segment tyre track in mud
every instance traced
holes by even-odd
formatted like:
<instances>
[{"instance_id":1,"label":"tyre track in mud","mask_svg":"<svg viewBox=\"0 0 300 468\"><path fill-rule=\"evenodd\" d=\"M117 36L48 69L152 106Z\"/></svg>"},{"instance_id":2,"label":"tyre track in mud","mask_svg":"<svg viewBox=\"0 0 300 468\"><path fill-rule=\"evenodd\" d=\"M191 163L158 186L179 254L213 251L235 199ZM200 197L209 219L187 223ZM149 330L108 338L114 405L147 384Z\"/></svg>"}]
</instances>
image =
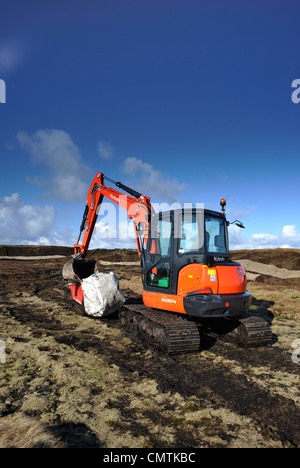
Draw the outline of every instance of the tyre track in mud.
<instances>
[{"instance_id":1,"label":"tyre track in mud","mask_svg":"<svg viewBox=\"0 0 300 468\"><path fill-rule=\"evenodd\" d=\"M219 341L210 349L217 355L226 358L239 360L240 364L264 366L274 370L284 370L299 375L299 369L293 364L290 356L287 356L283 350L272 346L263 348L247 348L245 349L236 347Z\"/></svg>"},{"instance_id":2,"label":"tyre track in mud","mask_svg":"<svg viewBox=\"0 0 300 468\"><path fill-rule=\"evenodd\" d=\"M300 418L300 411L295 402L282 396L273 394L269 391L262 388L259 384L249 381L246 376L234 374L221 364L216 365L214 362L211 367L195 372L199 365L199 357L196 356L189 362L180 363L187 371L188 376L186 380L189 385L200 397L202 393L202 388L209 388L213 395L213 399L219 404L241 415L247 416L258 422L257 424L271 433L273 432L277 434L282 442L288 441L296 446L300 446L300 432L299 428Z\"/></svg>"},{"instance_id":3,"label":"tyre track in mud","mask_svg":"<svg viewBox=\"0 0 300 468\"><path fill-rule=\"evenodd\" d=\"M129 382L138 379L150 378L156 381L158 391L165 392L178 393L185 397L195 396L204 407L209 405L214 408L226 408L234 412L252 419L263 432L284 444L288 442L294 446L300 447L300 409L293 400L277 394L248 379L246 375L235 373L221 362L215 362L204 357L202 353L173 357L162 356L157 353L150 359L141 344L136 340L124 350L116 350L113 343L93 335L93 328L97 328L97 323L91 319L91 326L89 330L80 330L75 321L66 325L60 314L75 312L77 304L68 299L57 298L54 288L62 288L57 262L52 268L45 268L45 275L38 271L31 271L24 279L24 274L18 277L20 288L27 292L29 283L32 291L28 294L48 301L50 311L33 308L27 304L19 305L12 302L10 297L1 296L5 312L26 327L31 329L32 335L40 336L44 334L51 336L59 343L87 352L92 351L106 356L108 363L118 366ZM298 374L299 367L293 366L288 356L280 350L267 349L241 350L225 343L218 342L208 349L213 354L238 362L241 366L248 365L266 366L267 369ZM121 328L119 321L105 319L106 324L111 327ZM3 275L3 286L11 286L10 277ZM51 311L54 304L59 313ZM13 291L7 289L8 294Z\"/></svg>"},{"instance_id":4,"label":"tyre track in mud","mask_svg":"<svg viewBox=\"0 0 300 468\"><path fill-rule=\"evenodd\" d=\"M136 359L130 360L127 355L121 356L114 356L113 362L129 374L138 368L141 375L157 380L159 390L163 392L177 392L184 396L196 396L204 407L208 402L215 408L224 407L243 416L247 416L256 421L259 426L270 435L272 434L280 439L282 443L288 442L297 447L300 447L300 410L292 400L279 395L275 395L256 384L248 381L244 375L236 375L223 365L219 363L207 362L199 353L176 357L163 357L157 354L157 362L137 363Z\"/></svg>"},{"instance_id":5,"label":"tyre track in mud","mask_svg":"<svg viewBox=\"0 0 300 468\"><path fill-rule=\"evenodd\" d=\"M87 352L92 351L106 357L109 364L118 366L129 382L138 379L150 378L156 381L158 391L163 392L179 393L184 397L194 396L198 399L201 406L209 405L215 409L223 407L241 415L251 418L269 437L279 440L284 444L288 442L296 447L300 447L300 410L292 400L273 393L254 382L250 382L245 375L237 375L220 362L216 363L204 358L201 353L185 355L175 357L165 356L155 353L156 359L149 360L141 343L133 340L131 349L115 350L113 344L92 334L92 329L86 330L78 330L76 324L66 327L63 321L56 315L52 317L38 310L33 312L25 303L22 307L9 307L9 312L16 320L32 329L32 334L36 336L46 335L51 336L59 343ZM227 357L241 358L241 362L253 362L253 355L259 363L260 356L265 355L264 363L272 364L271 350L251 350L249 354L244 350L236 350L234 346L221 343L217 343L216 348L217 354L221 353L222 346ZM121 328L119 321L106 319L108 326ZM66 305L61 303L62 313L68 310L68 301ZM286 366L277 362L277 367L286 370ZM91 327L98 325L92 322Z\"/></svg>"}]
</instances>

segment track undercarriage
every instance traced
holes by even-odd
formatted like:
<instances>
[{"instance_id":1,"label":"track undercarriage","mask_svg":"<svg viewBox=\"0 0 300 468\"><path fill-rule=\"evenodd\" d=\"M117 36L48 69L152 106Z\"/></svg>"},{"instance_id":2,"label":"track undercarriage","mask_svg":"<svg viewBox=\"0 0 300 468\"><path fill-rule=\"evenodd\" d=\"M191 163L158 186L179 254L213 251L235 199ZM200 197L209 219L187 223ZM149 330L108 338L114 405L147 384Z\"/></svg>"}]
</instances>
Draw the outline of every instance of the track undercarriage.
<instances>
[{"instance_id":1,"label":"track undercarriage","mask_svg":"<svg viewBox=\"0 0 300 468\"><path fill-rule=\"evenodd\" d=\"M179 354L199 352L202 347L202 339L204 335L210 335L215 339L230 342L243 348L266 346L272 341L272 332L269 323L262 318L255 316L245 316L238 320L232 320L218 319L199 322L181 314L176 314L154 309L144 306L141 299L129 299L124 305L120 312L121 323L128 332L138 338L147 345L156 349L165 354Z\"/></svg>"}]
</instances>

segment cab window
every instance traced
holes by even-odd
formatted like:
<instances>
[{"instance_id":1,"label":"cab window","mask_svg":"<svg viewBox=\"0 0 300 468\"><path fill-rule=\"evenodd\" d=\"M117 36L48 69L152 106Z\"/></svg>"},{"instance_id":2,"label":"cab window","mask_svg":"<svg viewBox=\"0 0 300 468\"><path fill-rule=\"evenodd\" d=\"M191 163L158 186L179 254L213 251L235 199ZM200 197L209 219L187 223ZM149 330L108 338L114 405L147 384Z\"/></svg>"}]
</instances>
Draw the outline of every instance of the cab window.
<instances>
[{"instance_id":1,"label":"cab window","mask_svg":"<svg viewBox=\"0 0 300 468\"><path fill-rule=\"evenodd\" d=\"M205 218L205 235L206 251L210 253L223 254L227 254L226 240L225 231L225 219L206 215Z\"/></svg>"},{"instance_id":2,"label":"cab window","mask_svg":"<svg viewBox=\"0 0 300 468\"><path fill-rule=\"evenodd\" d=\"M171 252L171 245L172 221L169 219L160 219L153 222L156 223L152 227L151 248L150 253L154 253L153 250L155 250L155 253L161 255L161 261L150 270L147 275L146 281L149 286L157 287L162 288L170 288L170 274Z\"/></svg>"},{"instance_id":3,"label":"cab window","mask_svg":"<svg viewBox=\"0 0 300 468\"><path fill-rule=\"evenodd\" d=\"M199 225L199 216L195 213L182 214L181 227L181 233L180 235L178 252L179 254L192 253L198 254L204 252L204 243L203 230Z\"/></svg>"}]
</instances>

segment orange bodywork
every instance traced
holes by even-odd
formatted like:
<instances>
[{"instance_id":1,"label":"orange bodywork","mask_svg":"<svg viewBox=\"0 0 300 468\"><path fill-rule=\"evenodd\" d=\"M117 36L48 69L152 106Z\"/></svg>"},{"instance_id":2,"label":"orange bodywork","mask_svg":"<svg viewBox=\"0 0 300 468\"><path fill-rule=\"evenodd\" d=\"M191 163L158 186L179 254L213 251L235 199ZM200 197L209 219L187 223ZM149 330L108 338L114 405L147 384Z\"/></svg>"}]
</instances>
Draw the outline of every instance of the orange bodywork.
<instances>
[{"instance_id":1,"label":"orange bodywork","mask_svg":"<svg viewBox=\"0 0 300 468\"><path fill-rule=\"evenodd\" d=\"M187 293L197 291L201 292L203 290L210 289L212 294L238 294L246 292L246 276L244 268L241 266L219 266L209 267L205 265L197 264L192 264L184 267L179 273L177 293L179 295L186 296Z\"/></svg>"},{"instance_id":2,"label":"orange bodywork","mask_svg":"<svg viewBox=\"0 0 300 468\"><path fill-rule=\"evenodd\" d=\"M146 306L153 308L165 310L180 313L186 314L183 303L183 296L168 294L147 291L143 290L143 301Z\"/></svg>"},{"instance_id":3,"label":"orange bodywork","mask_svg":"<svg viewBox=\"0 0 300 468\"><path fill-rule=\"evenodd\" d=\"M234 294L245 293L246 289L247 282L245 270L242 266L219 266L216 267L218 278L218 294Z\"/></svg>"},{"instance_id":4,"label":"orange bodywork","mask_svg":"<svg viewBox=\"0 0 300 468\"><path fill-rule=\"evenodd\" d=\"M73 299L81 305L83 305L84 299L83 292L81 284L73 283L75 284L69 284L69 285Z\"/></svg>"},{"instance_id":5,"label":"orange bodywork","mask_svg":"<svg viewBox=\"0 0 300 468\"><path fill-rule=\"evenodd\" d=\"M240 294L245 292L247 283L245 271L242 266L218 266L210 267L200 264L189 264L181 269L179 273L178 280L177 295L167 294L161 292L143 291L143 301L146 306L185 314L186 312L184 308L183 298L189 293L202 294L200 293L223 294Z\"/></svg>"},{"instance_id":6,"label":"orange bodywork","mask_svg":"<svg viewBox=\"0 0 300 468\"><path fill-rule=\"evenodd\" d=\"M198 264L190 264L181 269L179 273L178 279L178 283L177 294L180 295L185 296L189 293L198 290L209 288L213 294L218 294L218 283L217 278L215 281L211 281L211 277L207 272L216 274L216 268L209 269L206 265Z\"/></svg>"}]
</instances>

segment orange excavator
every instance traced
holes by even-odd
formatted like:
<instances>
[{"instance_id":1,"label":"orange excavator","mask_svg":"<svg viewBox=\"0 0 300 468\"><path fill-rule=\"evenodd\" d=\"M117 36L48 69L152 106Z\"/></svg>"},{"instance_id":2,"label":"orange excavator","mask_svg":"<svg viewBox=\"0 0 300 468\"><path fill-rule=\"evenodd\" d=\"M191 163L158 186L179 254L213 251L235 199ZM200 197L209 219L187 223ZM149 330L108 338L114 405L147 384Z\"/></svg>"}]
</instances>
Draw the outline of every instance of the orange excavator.
<instances>
[{"instance_id":1,"label":"orange excavator","mask_svg":"<svg viewBox=\"0 0 300 468\"><path fill-rule=\"evenodd\" d=\"M74 247L74 257L63 267L63 278L68 282L74 300L84 305L84 296L81 285L81 281L95 272L95 261L85 259L103 198L104 196L128 211L128 218L133 221L141 267L143 286L143 299L127 299L120 311L121 322L130 331L157 348L169 354L175 354L200 351L201 343L201 336L209 330L213 335L234 342L243 347L265 346L272 341L272 333L268 322L257 316L247 316L252 300L252 295L247 290L247 282L245 270L240 264L229 260L228 226L233 223L243 228L243 224L238 220L228 223L225 212L226 199L221 200L221 212L200 208L183 208L155 213L149 197L107 177L101 173L97 173L90 186L78 240ZM105 185L105 179L127 194ZM79 242L84 231L83 241Z\"/></svg>"}]
</instances>

